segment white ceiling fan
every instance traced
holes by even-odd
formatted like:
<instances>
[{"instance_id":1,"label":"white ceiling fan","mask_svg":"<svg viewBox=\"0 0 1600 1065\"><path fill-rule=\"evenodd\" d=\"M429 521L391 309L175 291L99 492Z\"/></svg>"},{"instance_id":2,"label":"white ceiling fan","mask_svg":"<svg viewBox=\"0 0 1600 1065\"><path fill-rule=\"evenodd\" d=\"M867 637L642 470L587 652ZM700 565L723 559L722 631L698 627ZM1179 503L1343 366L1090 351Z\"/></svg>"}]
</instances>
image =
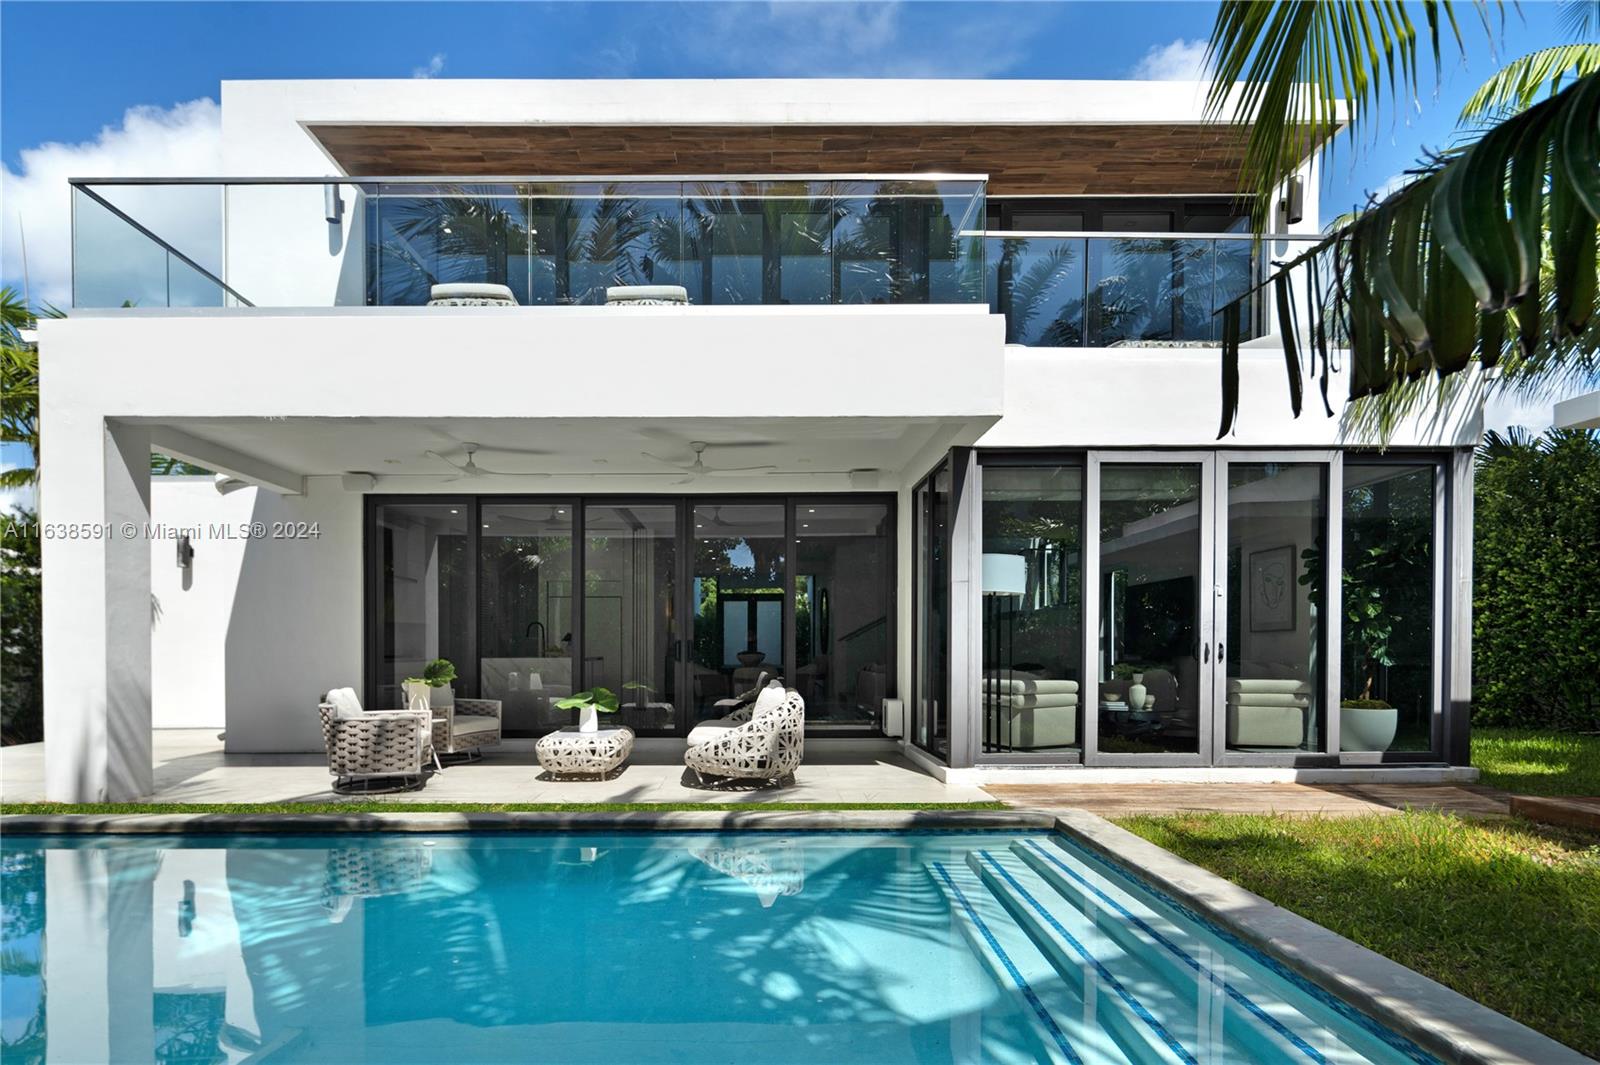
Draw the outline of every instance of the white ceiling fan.
<instances>
[{"instance_id":1,"label":"white ceiling fan","mask_svg":"<svg viewBox=\"0 0 1600 1065\"><path fill-rule=\"evenodd\" d=\"M640 452L642 456L683 471L688 475L674 484L686 484L707 476L725 476L751 472L773 470L778 467L769 464L743 467L709 467L704 462L704 453L709 446L716 446L703 441L693 441L689 445L694 454L693 462L687 465L647 452Z\"/></svg>"},{"instance_id":2,"label":"white ceiling fan","mask_svg":"<svg viewBox=\"0 0 1600 1065\"><path fill-rule=\"evenodd\" d=\"M476 463L475 455L481 449L477 443L463 442L462 447L465 452L465 461L459 463L442 453L431 450L424 451L426 455L436 458L458 471L457 476L446 478L446 482L487 476L546 477L550 474L543 472L529 472L494 470L484 468Z\"/></svg>"}]
</instances>

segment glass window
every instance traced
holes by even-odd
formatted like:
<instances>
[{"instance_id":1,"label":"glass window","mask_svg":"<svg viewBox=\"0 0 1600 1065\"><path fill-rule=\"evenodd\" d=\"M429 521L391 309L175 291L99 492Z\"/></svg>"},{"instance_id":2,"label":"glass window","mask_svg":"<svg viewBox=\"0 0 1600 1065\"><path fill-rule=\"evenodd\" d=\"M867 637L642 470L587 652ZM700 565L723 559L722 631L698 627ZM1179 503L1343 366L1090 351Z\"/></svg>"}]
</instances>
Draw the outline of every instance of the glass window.
<instances>
[{"instance_id":1,"label":"glass window","mask_svg":"<svg viewBox=\"0 0 1600 1065\"><path fill-rule=\"evenodd\" d=\"M890 585L894 572L894 545L890 536L890 511L888 503L801 503L794 505L796 567L794 608L796 637L794 686L806 701L807 724L877 725L883 699L891 693L890 656L894 630L890 612Z\"/></svg>"},{"instance_id":2,"label":"glass window","mask_svg":"<svg viewBox=\"0 0 1600 1065\"><path fill-rule=\"evenodd\" d=\"M503 727L507 733L542 733L575 721L575 711L557 710L552 704L574 692L572 612L573 576L573 504L564 502L513 504L484 502L480 512L479 646L482 697L501 700Z\"/></svg>"},{"instance_id":3,"label":"glass window","mask_svg":"<svg viewBox=\"0 0 1600 1065\"><path fill-rule=\"evenodd\" d=\"M1201 466L1189 463L1157 465L1107 464L1101 467L1100 585L1099 750L1109 753L1197 753L1202 694L1199 628L1201 557Z\"/></svg>"},{"instance_id":4,"label":"glass window","mask_svg":"<svg viewBox=\"0 0 1600 1065\"><path fill-rule=\"evenodd\" d=\"M691 677L695 721L725 717L727 708L717 704L754 688L763 675L788 681L783 624L785 565L785 507L780 504L704 504L693 507L693 553Z\"/></svg>"},{"instance_id":5,"label":"glass window","mask_svg":"<svg viewBox=\"0 0 1600 1065\"><path fill-rule=\"evenodd\" d=\"M470 505L464 501L420 504L385 503L374 508L377 574L376 690L366 693L365 704L369 709L395 709L405 706L400 686L405 679L419 677L429 661L443 657L456 666L459 676L453 687L471 692L470 604L471 562L467 552Z\"/></svg>"},{"instance_id":6,"label":"glass window","mask_svg":"<svg viewBox=\"0 0 1600 1065\"><path fill-rule=\"evenodd\" d=\"M1225 700L1227 748L1246 751L1324 750L1322 713L1323 540L1326 518L1326 468L1322 464L1228 463L1227 614L1224 645L1219 652L1226 664Z\"/></svg>"},{"instance_id":7,"label":"glass window","mask_svg":"<svg viewBox=\"0 0 1600 1065\"><path fill-rule=\"evenodd\" d=\"M677 557L677 506L670 504L616 505L588 505L585 510L584 655L584 686L604 686L618 695L622 707L614 721L639 730L666 731L676 727L675 652L677 637L674 612Z\"/></svg>"},{"instance_id":8,"label":"glass window","mask_svg":"<svg viewBox=\"0 0 1600 1065\"><path fill-rule=\"evenodd\" d=\"M1073 238L1006 237L987 240L987 253L995 271L995 282L990 291L991 310L1006 317L1006 343L1034 346L1081 346L1084 342L1085 289L1087 241Z\"/></svg>"},{"instance_id":9,"label":"glass window","mask_svg":"<svg viewBox=\"0 0 1600 1065\"><path fill-rule=\"evenodd\" d=\"M1342 607L1341 748L1347 751L1427 751L1432 749L1434 626L1435 465L1346 462L1344 466Z\"/></svg>"},{"instance_id":10,"label":"glass window","mask_svg":"<svg viewBox=\"0 0 1600 1065\"><path fill-rule=\"evenodd\" d=\"M1018 467L985 465L982 472L983 677L982 681L983 747L986 752L1074 750L1081 746L1082 660L1082 571L1083 469L1077 465Z\"/></svg>"},{"instance_id":11,"label":"glass window","mask_svg":"<svg viewBox=\"0 0 1600 1065\"><path fill-rule=\"evenodd\" d=\"M917 592L916 645L917 653L915 743L945 760L950 753L950 727L948 703L949 679L948 667L950 584L949 557L951 474L947 463L941 466L917 489L915 514L917 538Z\"/></svg>"}]
</instances>

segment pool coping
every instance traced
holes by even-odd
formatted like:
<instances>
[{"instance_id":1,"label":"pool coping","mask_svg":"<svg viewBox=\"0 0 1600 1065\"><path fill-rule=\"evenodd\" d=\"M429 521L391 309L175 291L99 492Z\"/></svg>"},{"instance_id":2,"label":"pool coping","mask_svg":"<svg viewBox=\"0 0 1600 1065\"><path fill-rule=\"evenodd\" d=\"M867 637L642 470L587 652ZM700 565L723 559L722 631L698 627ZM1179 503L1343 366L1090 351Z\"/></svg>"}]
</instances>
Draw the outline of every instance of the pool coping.
<instances>
[{"instance_id":1,"label":"pool coping","mask_svg":"<svg viewBox=\"0 0 1600 1065\"><path fill-rule=\"evenodd\" d=\"M385 832L432 833L467 831L525 831L550 832L631 829L657 831L897 831L931 829L992 830L1052 830L1056 824L1056 812L1024 809L986 810L840 810L810 811L799 808L793 810L621 811L388 812L312 813L10 814L0 815L0 835L145 835Z\"/></svg>"},{"instance_id":2,"label":"pool coping","mask_svg":"<svg viewBox=\"0 0 1600 1065\"><path fill-rule=\"evenodd\" d=\"M1086 810L1010 810L844 811L607 811L441 812L113 814L0 814L0 835L108 836L382 832L435 833L470 831L552 832L622 830L704 832L727 831L905 831L909 830L1048 831L1067 837L1273 958L1318 987L1348 1003L1450 1065L1594 1065L1594 1060L1504 1015L1204 869Z\"/></svg>"},{"instance_id":3,"label":"pool coping","mask_svg":"<svg viewBox=\"0 0 1600 1065\"><path fill-rule=\"evenodd\" d=\"M1080 810L1058 811L1055 828L1063 834L1275 959L1294 972L1452 1065L1594 1065L1594 1059L1310 920L1281 907L1094 814Z\"/></svg>"}]
</instances>

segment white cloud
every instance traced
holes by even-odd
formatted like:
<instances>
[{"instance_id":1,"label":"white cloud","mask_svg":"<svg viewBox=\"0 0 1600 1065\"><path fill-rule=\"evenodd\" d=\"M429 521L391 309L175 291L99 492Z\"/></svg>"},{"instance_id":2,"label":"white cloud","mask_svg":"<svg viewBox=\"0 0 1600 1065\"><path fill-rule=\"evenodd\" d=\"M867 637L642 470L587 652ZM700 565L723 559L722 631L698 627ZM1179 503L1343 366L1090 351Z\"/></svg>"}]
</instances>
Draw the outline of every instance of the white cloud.
<instances>
[{"instance_id":1,"label":"white cloud","mask_svg":"<svg viewBox=\"0 0 1600 1065\"><path fill-rule=\"evenodd\" d=\"M640 42L647 49L671 48L678 56L714 66L722 76L893 77L982 77L1006 73L1024 58L1033 29L982 15L956 25L920 18L917 11L899 2L808 2L796 0L764 4L691 4L672 7L672 19L649 23L651 38Z\"/></svg>"},{"instance_id":2,"label":"white cloud","mask_svg":"<svg viewBox=\"0 0 1600 1065\"><path fill-rule=\"evenodd\" d=\"M20 510L25 509L36 512L36 497L35 490L31 485L17 488L0 488L0 515L14 515Z\"/></svg>"},{"instance_id":3,"label":"white cloud","mask_svg":"<svg viewBox=\"0 0 1600 1065\"><path fill-rule=\"evenodd\" d=\"M426 65L412 68L412 75L413 79L427 79L437 77L444 69L447 57L446 53L439 52L431 56Z\"/></svg>"},{"instance_id":4,"label":"white cloud","mask_svg":"<svg viewBox=\"0 0 1600 1065\"><path fill-rule=\"evenodd\" d=\"M0 166L0 201L4 206L0 237L0 276L20 287L23 276L20 234L25 233L33 301L67 306L71 296L71 198L68 177L162 176L204 176L221 173L220 107L207 97L164 108L142 105L128 109L119 124L104 126L94 138L76 143L49 142L21 150L18 170ZM173 190L151 189L139 194L129 190L107 194L109 199L167 239L204 263L204 245L217 242L206 222L192 210L184 210ZM100 233L83 234L88 241Z\"/></svg>"},{"instance_id":5,"label":"white cloud","mask_svg":"<svg viewBox=\"0 0 1600 1065\"><path fill-rule=\"evenodd\" d=\"M1202 39L1188 40L1180 38L1166 44L1151 47L1133 69L1131 77L1138 80L1185 81L1204 80L1206 76L1205 65L1207 42Z\"/></svg>"}]
</instances>

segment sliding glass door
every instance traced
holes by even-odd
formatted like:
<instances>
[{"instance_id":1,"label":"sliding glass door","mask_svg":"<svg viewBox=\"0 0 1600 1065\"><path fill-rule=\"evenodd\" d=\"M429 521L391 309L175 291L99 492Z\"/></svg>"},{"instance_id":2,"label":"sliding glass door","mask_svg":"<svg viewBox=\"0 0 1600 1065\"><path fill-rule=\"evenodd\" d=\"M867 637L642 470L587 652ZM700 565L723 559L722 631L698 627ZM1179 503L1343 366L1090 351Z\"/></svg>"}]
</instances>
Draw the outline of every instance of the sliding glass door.
<instances>
[{"instance_id":1,"label":"sliding glass door","mask_svg":"<svg viewBox=\"0 0 1600 1065\"><path fill-rule=\"evenodd\" d=\"M1093 760L1100 764L1291 764L1333 756L1337 725L1328 710L1335 691L1327 665L1338 619L1329 616L1330 573L1339 553L1327 549L1336 522L1330 512L1331 487L1341 463L1333 452L1092 453L1089 466L1094 591L1089 600L1090 644L1098 688L1091 729Z\"/></svg>"},{"instance_id":2,"label":"sliding glass door","mask_svg":"<svg viewBox=\"0 0 1600 1065\"><path fill-rule=\"evenodd\" d=\"M880 728L883 700L894 696L896 544L893 497L865 494L832 496L640 497L372 496L366 501L366 703L377 708L401 706L400 684L439 657L456 666L453 694L501 700L507 735L539 735L574 722L577 714L554 705L581 688L604 687L617 694L621 707L613 720L646 735L682 735L697 722L727 715L732 701L770 676L805 696L808 728L867 731Z\"/></svg>"},{"instance_id":3,"label":"sliding glass door","mask_svg":"<svg viewBox=\"0 0 1600 1065\"><path fill-rule=\"evenodd\" d=\"M1093 603L1094 662L1094 749L1103 764L1154 762L1201 765L1209 756L1212 723L1211 698L1213 572L1210 495L1214 468L1213 457L1204 453L1161 453L1090 460L1090 479L1094 516L1090 524L1097 588Z\"/></svg>"},{"instance_id":4,"label":"sliding glass door","mask_svg":"<svg viewBox=\"0 0 1600 1065\"><path fill-rule=\"evenodd\" d=\"M620 697L621 709L613 720L642 732L665 732L677 728L680 701L677 657L680 639L676 599L679 591L678 507L670 502L588 504L584 510L584 685L606 687Z\"/></svg>"},{"instance_id":5,"label":"sliding glass door","mask_svg":"<svg viewBox=\"0 0 1600 1065\"><path fill-rule=\"evenodd\" d=\"M1219 601L1214 702L1220 714L1214 754L1216 761L1261 763L1328 750L1326 611L1329 462L1299 453L1223 455L1218 479Z\"/></svg>"}]
</instances>

